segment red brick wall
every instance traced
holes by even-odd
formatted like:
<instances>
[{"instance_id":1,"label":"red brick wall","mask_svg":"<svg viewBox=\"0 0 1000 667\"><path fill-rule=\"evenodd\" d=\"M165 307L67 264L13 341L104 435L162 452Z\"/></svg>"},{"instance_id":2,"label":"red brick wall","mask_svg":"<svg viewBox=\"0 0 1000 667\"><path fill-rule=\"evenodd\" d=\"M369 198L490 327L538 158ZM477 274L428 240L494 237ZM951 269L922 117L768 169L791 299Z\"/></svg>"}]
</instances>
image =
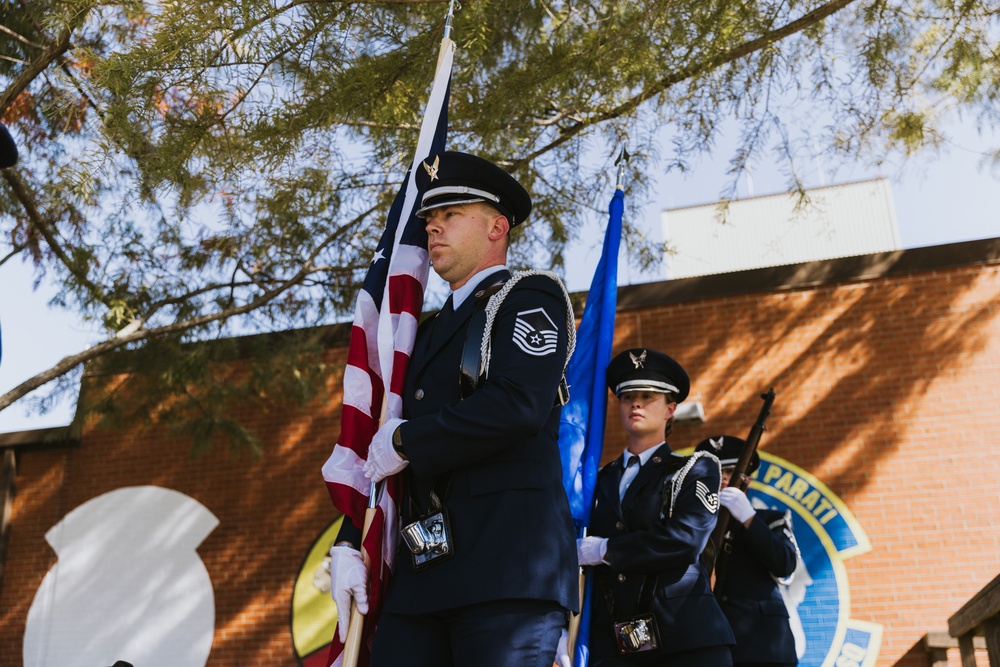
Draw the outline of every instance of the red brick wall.
<instances>
[{"instance_id":1,"label":"red brick wall","mask_svg":"<svg viewBox=\"0 0 1000 667\"><path fill-rule=\"evenodd\" d=\"M705 437L724 432L745 435L761 404L757 394L773 385L778 395L761 447L815 475L848 505L872 543L871 551L847 560L851 618L880 624L885 628L878 665L927 665L925 653L913 649L927 631L946 629L947 617L1000 572L1000 459L993 454L1000 432L1000 264L981 264L869 280L668 304L619 312L616 347L645 346L661 349L681 361L692 377L691 400L705 404L707 423L678 425L670 442L676 447L692 446ZM305 410L247 408L241 416L260 437L266 452L261 460L232 456L223 444L197 459L190 456L191 444L162 426L87 427L77 449L21 451L0 607L0 665L20 665L25 621L33 596L55 558L43 533L79 504L122 486L153 484L181 491L205 505L221 522L198 549L215 587L216 631L210 667L266 667L295 664L289 628L291 588L310 544L334 516L319 471L338 432L339 377L330 378L330 396ZM625 446L612 402L605 460ZM327 361L340 363L344 350L331 350Z\"/></svg>"},{"instance_id":2,"label":"red brick wall","mask_svg":"<svg viewBox=\"0 0 1000 667\"><path fill-rule=\"evenodd\" d=\"M224 443L217 443L208 453L193 458L191 441L179 439L166 426L127 425L119 429L86 427L79 449L21 453L10 542L3 588L0 592L0 666L11 667L22 664L22 642L28 610L46 571L56 562L55 554L44 539L44 533L71 510L97 496L124 486L155 485L179 491L199 501L219 519L219 524L197 549L212 581L215 596L216 630L208 665L212 667L267 667L296 664L289 624L292 587L309 547L335 515L319 471L338 433L340 374L330 378L331 395L308 410L263 410L256 406L236 415L259 436L266 452L262 458L231 454ZM330 363L343 364L344 350L331 350Z\"/></svg>"}]
</instances>

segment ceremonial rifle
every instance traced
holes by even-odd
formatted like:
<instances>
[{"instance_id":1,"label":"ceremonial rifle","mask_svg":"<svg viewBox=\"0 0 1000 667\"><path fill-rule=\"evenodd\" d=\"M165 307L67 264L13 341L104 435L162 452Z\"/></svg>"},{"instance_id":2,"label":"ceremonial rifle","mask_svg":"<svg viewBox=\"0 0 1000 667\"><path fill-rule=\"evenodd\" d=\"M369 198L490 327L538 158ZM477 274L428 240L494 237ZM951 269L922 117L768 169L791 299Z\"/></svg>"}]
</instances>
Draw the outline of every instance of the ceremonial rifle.
<instances>
[{"instance_id":1,"label":"ceremonial rifle","mask_svg":"<svg viewBox=\"0 0 1000 667\"><path fill-rule=\"evenodd\" d=\"M700 560L709 574L715 569L715 581L714 590L717 596L721 593L721 583L725 578L729 557L733 548L733 534L729 528L730 512L725 508L720 508L718 521ZM750 481L746 473L758 445L775 398L775 391L771 387L767 393L760 395L764 402L747 438L729 481L728 485L746 491Z\"/></svg>"}]
</instances>

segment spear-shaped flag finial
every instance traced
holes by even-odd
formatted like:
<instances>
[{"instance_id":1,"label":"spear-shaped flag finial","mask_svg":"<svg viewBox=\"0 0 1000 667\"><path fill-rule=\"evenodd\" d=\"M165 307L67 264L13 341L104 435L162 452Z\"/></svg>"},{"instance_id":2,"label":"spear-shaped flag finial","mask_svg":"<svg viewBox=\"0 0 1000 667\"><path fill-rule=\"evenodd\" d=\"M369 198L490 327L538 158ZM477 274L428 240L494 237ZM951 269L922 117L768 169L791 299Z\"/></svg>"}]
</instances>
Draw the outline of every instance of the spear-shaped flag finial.
<instances>
[{"instance_id":1,"label":"spear-shaped flag finial","mask_svg":"<svg viewBox=\"0 0 1000 667\"><path fill-rule=\"evenodd\" d=\"M625 163L629 161L630 155L627 150L627 148L623 145L621 152L614 164L618 167L616 179L616 190L624 190L623 180L624 180Z\"/></svg>"},{"instance_id":2,"label":"spear-shaped flag finial","mask_svg":"<svg viewBox=\"0 0 1000 667\"><path fill-rule=\"evenodd\" d=\"M456 2L455 0L449 0L449 6L445 24L444 33L443 37L446 39L450 39L452 24Z\"/></svg>"}]
</instances>

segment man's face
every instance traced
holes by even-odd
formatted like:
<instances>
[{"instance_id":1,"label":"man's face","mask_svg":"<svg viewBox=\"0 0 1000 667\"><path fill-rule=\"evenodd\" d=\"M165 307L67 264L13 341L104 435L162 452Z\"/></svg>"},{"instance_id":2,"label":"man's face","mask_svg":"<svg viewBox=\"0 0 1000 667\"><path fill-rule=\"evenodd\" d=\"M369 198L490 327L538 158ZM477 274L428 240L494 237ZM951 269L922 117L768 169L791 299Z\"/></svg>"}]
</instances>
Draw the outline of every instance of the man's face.
<instances>
[{"instance_id":1,"label":"man's face","mask_svg":"<svg viewBox=\"0 0 1000 667\"><path fill-rule=\"evenodd\" d=\"M477 203L445 206L428 211L425 220L425 225L428 236L428 252L435 272L455 289L464 284L466 280L480 269L480 262L490 249L494 236L501 238L506 229L497 236L496 218L506 219L502 216L490 215L490 209Z\"/></svg>"},{"instance_id":2,"label":"man's face","mask_svg":"<svg viewBox=\"0 0 1000 667\"><path fill-rule=\"evenodd\" d=\"M721 488L725 488L727 487L732 475L735 470L735 466L728 466L721 469Z\"/></svg>"},{"instance_id":3,"label":"man's face","mask_svg":"<svg viewBox=\"0 0 1000 667\"><path fill-rule=\"evenodd\" d=\"M621 421L624 429L631 437L655 435L662 439L667 421L672 417L677 404L673 402L667 402L666 395L662 393L643 391L630 391L619 395L619 406Z\"/></svg>"}]
</instances>

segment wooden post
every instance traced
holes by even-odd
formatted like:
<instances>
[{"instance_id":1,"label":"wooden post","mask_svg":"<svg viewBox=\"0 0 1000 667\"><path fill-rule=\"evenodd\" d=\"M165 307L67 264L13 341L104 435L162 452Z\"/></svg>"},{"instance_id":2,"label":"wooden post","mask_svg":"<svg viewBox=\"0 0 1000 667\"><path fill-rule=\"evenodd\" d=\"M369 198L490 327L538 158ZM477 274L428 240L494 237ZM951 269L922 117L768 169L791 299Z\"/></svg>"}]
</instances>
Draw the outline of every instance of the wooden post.
<instances>
[{"instance_id":1,"label":"wooden post","mask_svg":"<svg viewBox=\"0 0 1000 667\"><path fill-rule=\"evenodd\" d=\"M963 605L959 610L948 619L949 634L959 640L963 667L976 667L975 656L974 637L979 634L984 636L990 667L1000 667L1000 576L997 576Z\"/></svg>"},{"instance_id":2,"label":"wooden post","mask_svg":"<svg viewBox=\"0 0 1000 667\"><path fill-rule=\"evenodd\" d=\"M996 667L1000 666L1000 616L995 615L989 619L985 620L983 624L983 630L990 667Z\"/></svg>"}]
</instances>

